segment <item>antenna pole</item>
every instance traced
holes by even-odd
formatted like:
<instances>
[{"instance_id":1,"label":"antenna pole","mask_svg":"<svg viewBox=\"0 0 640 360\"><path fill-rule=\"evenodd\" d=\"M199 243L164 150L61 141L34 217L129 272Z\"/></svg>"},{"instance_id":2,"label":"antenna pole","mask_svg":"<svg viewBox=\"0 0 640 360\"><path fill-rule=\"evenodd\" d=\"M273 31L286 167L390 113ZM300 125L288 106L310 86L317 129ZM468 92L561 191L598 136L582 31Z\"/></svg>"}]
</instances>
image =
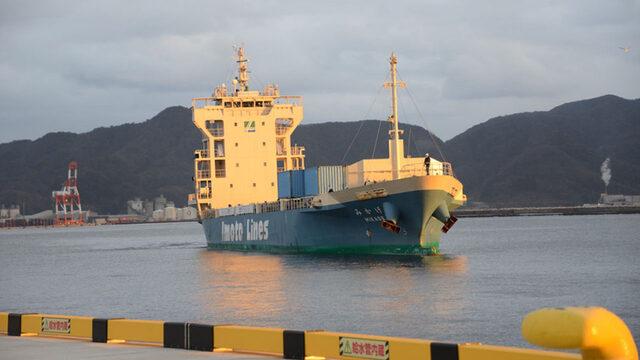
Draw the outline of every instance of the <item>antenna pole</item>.
<instances>
[{"instance_id":1,"label":"antenna pole","mask_svg":"<svg viewBox=\"0 0 640 360\"><path fill-rule=\"evenodd\" d=\"M389 118L389 120L392 124L393 128L388 132L391 136L389 142L389 150L392 169L392 177L394 180L400 178L401 159L404 158L404 150L402 141L400 138L401 131L398 126L398 111L397 88L405 86L403 82L397 82L397 64L398 60L396 54L392 52L390 59L390 65L391 83L385 83L385 87L390 87L392 91L392 114Z\"/></svg>"}]
</instances>

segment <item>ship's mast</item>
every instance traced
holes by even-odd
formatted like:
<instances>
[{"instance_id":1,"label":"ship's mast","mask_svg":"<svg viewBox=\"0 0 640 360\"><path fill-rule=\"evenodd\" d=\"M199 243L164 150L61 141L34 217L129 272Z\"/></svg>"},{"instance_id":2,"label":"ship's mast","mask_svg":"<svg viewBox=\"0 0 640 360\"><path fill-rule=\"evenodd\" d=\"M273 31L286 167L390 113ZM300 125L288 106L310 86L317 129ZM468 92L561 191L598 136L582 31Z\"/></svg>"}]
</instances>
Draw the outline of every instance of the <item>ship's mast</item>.
<instances>
[{"instance_id":1,"label":"ship's mast","mask_svg":"<svg viewBox=\"0 0 640 360\"><path fill-rule=\"evenodd\" d=\"M400 178L400 159L404 157L404 153L403 144L399 136L404 132L398 128L398 115L397 92L397 87L405 87L404 82L397 80L397 64L398 60L396 54L392 52L390 59L390 66L391 82L385 83L385 87L389 88L390 87L392 91L392 115L390 115L388 119L392 124L392 130L389 131L390 137L389 144L390 142L390 157L392 165L392 175L394 180Z\"/></svg>"},{"instance_id":2,"label":"ship's mast","mask_svg":"<svg viewBox=\"0 0 640 360\"><path fill-rule=\"evenodd\" d=\"M238 76L236 79L239 85L240 91L248 91L248 85L249 79L248 68L247 64L248 60L245 58L244 51L244 47L237 47L236 60L238 64Z\"/></svg>"}]
</instances>

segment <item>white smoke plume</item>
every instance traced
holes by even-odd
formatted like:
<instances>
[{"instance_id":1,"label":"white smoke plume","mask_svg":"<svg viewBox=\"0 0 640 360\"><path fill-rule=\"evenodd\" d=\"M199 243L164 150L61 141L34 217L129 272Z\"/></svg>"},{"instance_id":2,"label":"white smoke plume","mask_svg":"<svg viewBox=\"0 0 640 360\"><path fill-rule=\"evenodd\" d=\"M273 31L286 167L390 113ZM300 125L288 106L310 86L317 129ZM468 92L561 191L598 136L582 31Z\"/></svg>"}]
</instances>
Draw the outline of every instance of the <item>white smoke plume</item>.
<instances>
[{"instance_id":1,"label":"white smoke plume","mask_svg":"<svg viewBox=\"0 0 640 360\"><path fill-rule=\"evenodd\" d=\"M611 170L609 166L610 162L610 158L606 158L601 165L601 177L606 186L608 186L612 175L611 174Z\"/></svg>"}]
</instances>

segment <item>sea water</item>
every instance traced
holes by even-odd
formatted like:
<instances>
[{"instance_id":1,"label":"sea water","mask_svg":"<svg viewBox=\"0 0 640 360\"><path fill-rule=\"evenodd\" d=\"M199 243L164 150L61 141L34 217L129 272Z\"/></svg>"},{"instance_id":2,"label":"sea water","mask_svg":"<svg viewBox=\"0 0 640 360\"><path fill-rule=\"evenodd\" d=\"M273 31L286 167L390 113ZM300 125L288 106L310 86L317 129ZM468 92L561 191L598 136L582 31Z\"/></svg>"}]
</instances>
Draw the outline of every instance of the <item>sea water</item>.
<instances>
[{"instance_id":1,"label":"sea water","mask_svg":"<svg viewBox=\"0 0 640 360\"><path fill-rule=\"evenodd\" d=\"M521 320L529 311L548 306L604 306L619 315L627 323L638 343L640 331L640 215L603 215L487 218L462 218L442 240L442 257L396 257L277 255L207 250L201 226L197 223L175 223L63 228L35 228L0 230L0 311L29 312L227 324L280 327L297 330L314 329L421 338L452 342L477 342L506 345L527 346L520 333Z\"/></svg>"}]
</instances>

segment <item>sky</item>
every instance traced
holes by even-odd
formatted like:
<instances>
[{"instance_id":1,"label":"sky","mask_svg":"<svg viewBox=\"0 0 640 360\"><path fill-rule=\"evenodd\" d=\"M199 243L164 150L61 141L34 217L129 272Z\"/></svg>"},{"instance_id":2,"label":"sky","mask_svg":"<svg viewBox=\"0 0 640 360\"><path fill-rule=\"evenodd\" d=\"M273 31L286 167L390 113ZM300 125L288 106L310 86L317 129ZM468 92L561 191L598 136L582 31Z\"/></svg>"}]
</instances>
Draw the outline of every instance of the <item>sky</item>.
<instances>
[{"instance_id":1,"label":"sky","mask_svg":"<svg viewBox=\"0 0 640 360\"><path fill-rule=\"evenodd\" d=\"M21 139L36 139L51 131L85 132L95 128L147 120L170 105L190 106L192 97L209 96L216 85L230 81L235 74L233 45L243 45L249 59L250 87L258 89L269 83L279 84L282 94L304 96L305 123L360 120L366 118L386 119L391 109L389 90L380 88L388 78L390 52L397 52L399 77L408 84L400 93L400 121L425 126L445 140L495 116L526 111L547 110L566 102L612 94L631 99L640 98L640 0L506 1L399 0L393 1L178 1L0 1L0 143Z\"/></svg>"}]
</instances>

